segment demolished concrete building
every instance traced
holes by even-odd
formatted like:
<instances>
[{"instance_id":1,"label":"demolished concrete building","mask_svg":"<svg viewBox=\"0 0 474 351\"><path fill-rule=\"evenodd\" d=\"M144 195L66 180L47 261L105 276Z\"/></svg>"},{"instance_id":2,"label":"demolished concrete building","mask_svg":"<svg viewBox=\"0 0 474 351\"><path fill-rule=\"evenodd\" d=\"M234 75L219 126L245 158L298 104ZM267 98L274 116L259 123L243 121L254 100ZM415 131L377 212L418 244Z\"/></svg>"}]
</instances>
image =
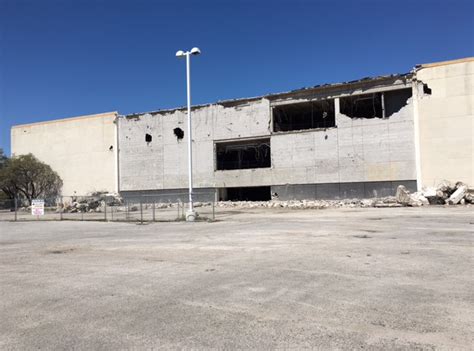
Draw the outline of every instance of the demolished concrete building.
<instances>
[{"instance_id":1,"label":"demolished concrete building","mask_svg":"<svg viewBox=\"0 0 474 351\"><path fill-rule=\"evenodd\" d=\"M473 90L474 58L453 61L417 66L411 73L367 78L350 82L324 85L257 97L224 101L205 105L193 106L193 148L194 182L197 200L206 200L215 193L219 200L269 200L274 196L282 200L298 199L368 198L394 195L399 184L412 191L445 179L473 184ZM125 197L133 197L142 194L171 197L179 197L187 192L186 109L180 108L115 117L118 156L115 174L105 176L116 177L120 194ZM14 146L28 141L13 141L19 133L12 133L12 152L17 153Z\"/></svg>"}]
</instances>

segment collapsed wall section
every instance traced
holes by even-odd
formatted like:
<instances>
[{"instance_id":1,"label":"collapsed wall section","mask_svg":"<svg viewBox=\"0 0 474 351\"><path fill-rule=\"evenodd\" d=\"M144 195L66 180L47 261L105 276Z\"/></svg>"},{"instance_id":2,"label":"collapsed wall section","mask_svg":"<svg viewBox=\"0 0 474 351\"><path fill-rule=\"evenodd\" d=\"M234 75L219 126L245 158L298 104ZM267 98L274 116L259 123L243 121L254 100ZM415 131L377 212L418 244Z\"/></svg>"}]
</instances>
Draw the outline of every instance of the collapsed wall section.
<instances>
[{"instance_id":1,"label":"collapsed wall section","mask_svg":"<svg viewBox=\"0 0 474 351\"><path fill-rule=\"evenodd\" d=\"M392 188L383 182L413 182L416 177L412 90L410 81L399 79L377 85L365 84L356 89L352 87L334 92L328 92L323 96L289 98L272 102L273 108L280 110L286 104L292 105L312 98L318 101L334 101L335 121L330 127L284 132L275 126L272 138L273 185L299 185L309 185L320 184L321 190L325 184L334 184L334 186L325 186L338 196L351 193L358 196L375 192L363 190L372 188L370 184L381 182L378 193L385 193ZM309 194L318 195L312 190ZM319 191L321 195L327 191Z\"/></svg>"}]
</instances>

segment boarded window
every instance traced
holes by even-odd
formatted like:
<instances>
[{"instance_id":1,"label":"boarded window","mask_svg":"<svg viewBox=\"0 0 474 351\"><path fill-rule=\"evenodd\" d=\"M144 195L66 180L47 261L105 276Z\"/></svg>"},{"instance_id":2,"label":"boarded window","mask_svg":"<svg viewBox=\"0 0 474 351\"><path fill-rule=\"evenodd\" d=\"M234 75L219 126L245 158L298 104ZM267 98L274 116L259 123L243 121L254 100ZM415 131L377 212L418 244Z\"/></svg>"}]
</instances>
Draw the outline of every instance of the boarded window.
<instances>
[{"instance_id":1,"label":"boarded window","mask_svg":"<svg viewBox=\"0 0 474 351\"><path fill-rule=\"evenodd\" d=\"M273 128L274 132L285 131L302 130L320 128L329 128L335 126L335 122L334 99L328 99L326 100L313 101L307 102L281 105L273 107Z\"/></svg>"},{"instance_id":2,"label":"boarded window","mask_svg":"<svg viewBox=\"0 0 474 351\"><path fill-rule=\"evenodd\" d=\"M270 144L270 138L261 139L235 142L228 142L216 143L216 150L217 170L230 170L239 169L262 168L271 167Z\"/></svg>"}]
</instances>

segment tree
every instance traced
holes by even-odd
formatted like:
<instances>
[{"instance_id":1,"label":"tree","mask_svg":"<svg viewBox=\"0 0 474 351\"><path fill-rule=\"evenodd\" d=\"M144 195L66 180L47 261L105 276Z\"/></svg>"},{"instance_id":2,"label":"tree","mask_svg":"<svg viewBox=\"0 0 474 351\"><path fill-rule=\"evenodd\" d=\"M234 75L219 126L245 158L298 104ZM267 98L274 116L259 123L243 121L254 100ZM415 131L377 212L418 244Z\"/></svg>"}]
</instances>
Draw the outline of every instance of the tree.
<instances>
[{"instance_id":1,"label":"tree","mask_svg":"<svg viewBox=\"0 0 474 351\"><path fill-rule=\"evenodd\" d=\"M0 169L2 169L8 159L6 155L5 156L4 152L2 148L0 148Z\"/></svg>"},{"instance_id":2,"label":"tree","mask_svg":"<svg viewBox=\"0 0 474 351\"><path fill-rule=\"evenodd\" d=\"M48 165L40 161L31 154L12 157L6 160L0 170L0 187L6 195L12 198L17 197L21 199L26 199L31 206L32 199L39 198L49 198L59 196L63 183L58 174Z\"/></svg>"}]
</instances>

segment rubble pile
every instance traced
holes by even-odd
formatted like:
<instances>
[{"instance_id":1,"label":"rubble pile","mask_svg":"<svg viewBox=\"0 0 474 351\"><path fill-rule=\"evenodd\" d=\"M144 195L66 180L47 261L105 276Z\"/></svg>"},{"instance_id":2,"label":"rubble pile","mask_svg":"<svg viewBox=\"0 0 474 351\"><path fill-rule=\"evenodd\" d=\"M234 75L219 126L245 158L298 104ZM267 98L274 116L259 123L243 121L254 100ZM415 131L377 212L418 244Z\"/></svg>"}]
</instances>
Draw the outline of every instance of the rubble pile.
<instances>
[{"instance_id":1,"label":"rubble pile","mask_svg":"<svg viewBox=\"0 0 474 351\"><path fill-rule=\"evenodd\" d=\"M119 196L115 194L103 193L96 193L92 195L85 197L72 197L71 202L64 202L59 204L57 209L59 212L62 208L62 212L72 213L83 212L103 212L106 206L116 206L122 204L122 200Z\"/></svg>"},{"instance_id":2,"label":"rubble pile","mask_svg":"<svg viewBox=\"0 0 474 351\"><path fill-rule=\"evenodd\" d=\"M333 200L294 200L284 201L275 199L270 201L221 201L216 203L216 207L229 208L282 208L305 209L317 209L332 208L347 207L351 208L358 207L362 208L375 207L401 207L402 205L397 202L395 197L389 195L389 197L369 199L355 199Z\"/></svg>"},{"instance_id":3,"label":"rubble pile","mask_svg":"<svg viewBox=\"0 0 474 351\"><path fill-rule=\"evenodd\" d=\"M82 212L102 212L105 206L104 200L84 199L80 199L82 200L74 201L70 203L63 204L63 212L73 213Z\"/></svg>"},{"instance_id":4,"label":"rubble pile","mask_svg":"<svg viewBox=\"0 0 474 351\"><path fill-rule=\"evenodd\" d=\"M455 205L459 204L461 205L474 203L474 194L469 193L467 185L461 182L454 183L454 185L448 181L442 181L436 188L432 187L428 187L419 192L411 193L402 185L398 186L395 197L398 203L404 206L410 206L414 207L432 205Z\"/></svg>"}]
</instances>

